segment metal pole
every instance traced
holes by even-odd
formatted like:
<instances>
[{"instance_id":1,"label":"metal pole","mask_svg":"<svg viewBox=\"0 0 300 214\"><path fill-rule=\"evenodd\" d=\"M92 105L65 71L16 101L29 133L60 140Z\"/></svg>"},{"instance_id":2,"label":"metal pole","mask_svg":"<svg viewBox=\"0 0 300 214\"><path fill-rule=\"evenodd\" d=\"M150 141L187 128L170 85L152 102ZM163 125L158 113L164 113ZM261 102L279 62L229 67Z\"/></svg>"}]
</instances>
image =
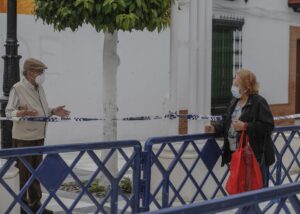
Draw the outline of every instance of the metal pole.
<instances>
[{"instance_id":1,"label":"metal pole","mask_svg":"<svg viewBox=\"0 0 300 214\"><path fill-rule=\"evenodd\" d=\"M17 28L17 0L7 0L7 37L5 47L6 51L6 55L2 57L4 60L3 88L3 97L0 98L1 108L1 116L5 116L5 110L8 100L9 93L13 85L20 80L20 74L19 61L21 57L18 54ZM12 135L11 136L12 122L10 121L1 121L1 148L10 148L12 147L11 143Z\"/></svg>"}]
</instances>

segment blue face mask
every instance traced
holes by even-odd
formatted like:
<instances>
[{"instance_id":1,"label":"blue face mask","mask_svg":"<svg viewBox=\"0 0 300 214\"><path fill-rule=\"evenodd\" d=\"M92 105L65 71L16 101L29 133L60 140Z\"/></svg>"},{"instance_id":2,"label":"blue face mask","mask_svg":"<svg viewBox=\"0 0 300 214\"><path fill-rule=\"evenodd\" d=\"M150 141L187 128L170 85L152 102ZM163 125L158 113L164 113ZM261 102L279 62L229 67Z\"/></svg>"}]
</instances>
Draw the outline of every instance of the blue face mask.
<instances>
[{"instance_id":1,"label":"blue face mask","mask_svg":"<svg viewBox=\"0 0 300 214\"><path fill-rule=\"evenodd\" d=\"M241 96L240 91L238 87L234 85L232 85L231 90L232 95L236 98L239 99Z\"/></svg>"}]
</instances>

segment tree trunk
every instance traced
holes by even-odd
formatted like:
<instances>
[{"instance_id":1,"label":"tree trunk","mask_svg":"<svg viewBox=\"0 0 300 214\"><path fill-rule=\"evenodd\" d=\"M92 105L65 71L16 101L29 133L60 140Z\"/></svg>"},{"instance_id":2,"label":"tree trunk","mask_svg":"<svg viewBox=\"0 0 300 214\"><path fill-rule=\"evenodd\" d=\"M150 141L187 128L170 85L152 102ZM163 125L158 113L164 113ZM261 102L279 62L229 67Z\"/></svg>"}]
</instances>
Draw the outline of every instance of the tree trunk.
<instances>
[{"instance_id":1,"label":"tree trunk","mask_svg":"<svg viewBox=\"0 0 300 214\"><path fill-rule=\"evenodd\" d=\"M169 83L169 97L168 107L171 112L179 111L178 106L178 31L177 27L178 23L178 4L175 0L172 4L171 9L171 16L170 37L170 58ZM177 119L175 120L169 120L168 123L168 135L174 135L178 134L178 121Z\"/></svg>"},{"instance_id":2,"label":"tree trunk","mask_svg":"<svg viewBox=\"0 0 300 214\"><path fill-rule=\"evenodd\" d=\"M103 110L105 120L103 126L103 141L113 141L117 140L117 121L115 120L118 110L116 100L117 102L117 69L120 63L119 55L118 57L117 53L118 33L116 30L113 34L109 33L105 33L104 41L103 56L103 80L102 84L103 90ZM115 152L110 158L106 165L107 168L113 176L118 170L117 152ZM109 154L109 150L105 150L101 152L102 161ZM105 186L109 185L107 179L101 179Z\"/></svg>"}]
</instances>

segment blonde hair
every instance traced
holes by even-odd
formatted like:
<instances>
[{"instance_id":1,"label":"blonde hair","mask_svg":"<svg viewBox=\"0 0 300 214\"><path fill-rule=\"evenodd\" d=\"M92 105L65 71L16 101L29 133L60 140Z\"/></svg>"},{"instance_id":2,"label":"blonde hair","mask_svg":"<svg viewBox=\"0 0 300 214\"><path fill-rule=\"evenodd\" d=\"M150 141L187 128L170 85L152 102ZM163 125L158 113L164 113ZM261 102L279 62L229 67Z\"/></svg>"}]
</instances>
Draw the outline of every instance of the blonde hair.
<instances>
[{"instance_id":1,"label":"blonde hair","mask_svg":"<svg viewBox=\"0 0 300 214\"><path fill-rule=\"evenodd\" d=\"M249 70L243 69L239 69L241 70L237 71L236 75L240 77L242 85L247 91L248 94L258 94L259 92L259 85L256 79L256 77L254 73Z\"/></svg>"}]
</instances>

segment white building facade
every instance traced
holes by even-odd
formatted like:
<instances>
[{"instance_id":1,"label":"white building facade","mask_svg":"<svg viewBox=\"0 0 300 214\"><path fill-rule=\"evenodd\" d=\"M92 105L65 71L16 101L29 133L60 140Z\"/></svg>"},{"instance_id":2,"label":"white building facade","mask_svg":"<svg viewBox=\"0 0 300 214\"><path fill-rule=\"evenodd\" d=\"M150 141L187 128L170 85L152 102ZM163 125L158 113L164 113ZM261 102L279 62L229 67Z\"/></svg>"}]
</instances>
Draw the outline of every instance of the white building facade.
<instances>
[{"instance_id":1,"label":"white building facade","mask_svg":"<svg viewBox=\"0 0 300 214\"><path fill-rule=\"evenodd\" d=\"M297 52L297 42L299 38L300 14L289 7L288 3L293 1L283 0L250 0L246 4L244 0L229 1L219 0L213 0L213 11L214 17L227 17L240 18L244 19L244 24L242 30L242 67L252 70L257 76L260 86L260 93L267 99L271 106L274 115L279 115L292 114L300 112L299 105L299 96L297 88L299 87L300 81L297 77Z\"/></svg>"},{"instance_id":2,"label":"white building facade","mask_svg":"<svg viewBox=\"0 0 300 214\"><path fill-rule=\"evenodd\" d=\"M297 57L298 37L300 40L300 14L289 7L287 0L249 0L247 4L242 0L229 1L223 0L177 0L172 9L172 27L161 33L139 32L127 33L119 32L119 42L118 51L121 61L118 73L118 117L153 115L164 115L170 110L174 111L185 110L189 113L205 115L210 114L212 107L217 109L220 100L212 103L212 98L217 97L220 90L225 97L230 95L229 88L235 71L240 67L248 68L256 74L261 87L261 93L269 102L275 115L299 113L298 104L300 98L295 91L300 84L297 80ZM102 117L101 91L103 34L97 32L90 26L84 26L77 31L54 32L52 27L44 25L41 21L36 21L33 15L18 14L18 31L19 53L22 57L20 67L26 58L33 57L41 59L49 68L46 73L47 78L44 85L49 104L53 106L64 104L72 111L71 117ZM49 123L46 144L57 144L102 141L102 121L80 122ZM166 135L178 133L178 120L155 120L151 121L118 121L118 138L144 140L149 137ZM4 46L6 37L6 13L0 13L0 56L5 54ZM208 121L190 121L181 133L198 133L203 131L203 125ZM0 73L3 73L3 61L0 61Z\"/></svg>"}]
</instances>

